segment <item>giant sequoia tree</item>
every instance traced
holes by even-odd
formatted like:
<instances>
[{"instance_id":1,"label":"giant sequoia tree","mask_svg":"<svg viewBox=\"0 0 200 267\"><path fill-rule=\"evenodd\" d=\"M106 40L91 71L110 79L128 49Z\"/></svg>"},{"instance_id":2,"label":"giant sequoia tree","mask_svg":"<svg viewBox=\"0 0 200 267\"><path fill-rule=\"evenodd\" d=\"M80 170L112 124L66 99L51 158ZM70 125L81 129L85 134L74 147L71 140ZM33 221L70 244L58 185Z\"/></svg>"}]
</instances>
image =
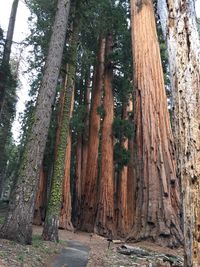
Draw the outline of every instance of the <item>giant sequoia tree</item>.
<instances>
[{"instance_id":1,"label":"giant sequoia tree","mask_svg":"<svg viewBox=\"0 0 200 267\"><path fill-rule=\"evenodd\" d=\"M199 35L196 21L196 17L193 0L185 1L181 2L176 0L171 2L164 0L158 0L158 8L164 35L167 41L172 85L174 116L175 139L176 145L176 152L178 167L178 176L181 180L183 199L184 225L185 255L185 266L189 267L194 266L200 266L200 196L200 117L200 95L199 91L200 85L200 46Z\"/></svg>"},{"instance_id":2,"label":"giant sequoia tree","mask_svg":"<svg viewBox=\"0 0 200 267\"><path fill-rule=\"evenodd\" d=\"M40 168L42 161L51 116L52 106L56 92L56 88L62 57L65 40L70 4L70 0L59 0L57 6L57 10L48 52L44 74L41 87L38 96L34 114L32 120L33 124L29 133L27 142L22 156L18 173L18 177L11 199L7 216L5 221L1 229L1 237L17 241L21 243L27 244L31 243L32 237L32 223L36 193Z\"/></svg>"},{"instance_id":3,"label":"giant sequoia tree","mask_svg":"<svg viewBox=\"0 0 200 267\"><path fill-rule=\"evenodd\" d=\"M170 246L179 245L182 241L182 233L180 227L180 210L179 187L179 182L176 176L176 170L173 141L167 104L159 47L157 36L153 5L152 0L142 1L131 0L131 7L132 38L133 52L134 86L134 127L135 157L134 162L137 181L136 212L133 231L130 237L137 240L148 239Z\"/></svg>"}]
</instances>

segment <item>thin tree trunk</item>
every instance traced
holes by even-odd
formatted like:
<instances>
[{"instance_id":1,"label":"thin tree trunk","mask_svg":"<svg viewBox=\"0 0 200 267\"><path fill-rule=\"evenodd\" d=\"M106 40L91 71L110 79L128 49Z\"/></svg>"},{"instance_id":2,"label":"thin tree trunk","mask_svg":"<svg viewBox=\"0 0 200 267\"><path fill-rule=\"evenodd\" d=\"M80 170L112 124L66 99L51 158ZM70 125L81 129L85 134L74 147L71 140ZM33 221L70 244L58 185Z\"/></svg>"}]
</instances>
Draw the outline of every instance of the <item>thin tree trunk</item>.
<instances>
[{"instance_id":1,"label":"thin tree trunk","mask_svg":"<svg viewBox=\"0 0 200 267\"><path fill-rule=\"evenodd\" d=\"M84 99L85 104L86 108L86 114L84 122L85 125L83 134L82 143L82 162L81 179L81 187L83 191L83 188L85 181L87 165L88 151L89 127L89 123L90 105L90 86L91 80L89 76L87 79L87 86ZM89 74L90 76L90 73ZM82 193L81 194L82 196Z\"/></svg>"},{"instance_id":2,"label":"thin tree trunk","mask_svg":"<svg viewBox=\"0 0 200 267\"><path fill-rule=\"evenodd\" d=\"M114 205L114 173L113 150L113 140L112 127L114 115L114 101L112 89L113 69L110 60L105 64L104 85L104 101L103 99L104 117L102 127L102 132L101 155L101 166L99 184L99 197L97 209L97 214L95 226L95 232L102 235L110 237L114 236L116 232L115 226ZM112 52L113 40L112 35L107 35L106 42L105 55L107 59Z\"/></svg>"},{"instance_id":3,"label":"thin tree trunk","mask_svg":"<svg viewBox=\"0 0 200 267\"><path fill-rule=\"evenodd\" d=\"M61 120L60 138L59 139L56 159L55 160L53 177L52 178L52 186L48 205L47 210L43 232L43 239L51 241L59 241L58 233L59 219L62 200L62 189L64 176L66 155L66 148L68 144L67 142L69 134L69 124L72 111L73 95L75 83L75 79L76 61L77 53L78 31L78 24L74 24L73 31L70 42L70 49L69 53L70 55L70 61L68 67L67 84L66 82L63 112ZM66 177L65 183L69 186L70 182L69 165L68 168L68 173ZM70 187L66 188L66 189L69 195L70 193ZM71 220L66 223L71 226ZM75 19L73 23L78 23ZM67 214L71 213L71 211L67 211ZM70 199L68 197L67 201ZM63 204L70 203L68 202Z\"/></svg>"},{"instance_id":4,"label":"thin tree trunk","mask_svg":"<svg viewBox=\"0 0 200 267\"><path fill-rule=\"evenodd\" d=\"M117 208L118 212L117 217L117 232L119 236L126 237L128 233L130 233L131 230L133 225L134 211L135 189L134 184L135 176L133 171L131 171L132 169L132 162L133 158L132 157L128 165L123 167L123 168L120 174L118 187L117 192L118 197L117 198ZM132 112L132 100L129 100L129 103L123 104L122 119L125 120L129 120L129 112ZM121 144L123 148L132 152L131 155L133 154L133 150L131 146L130 145L131 140L127 139L129 138L124 138Z\"/></svg>"},{"instance_id":5,"label":"thin tree trunk","mask_svg":"<svg viewBox=\"0 0 200 267\"><path fill-rule=\"evenodd\" d=\"M100 120L100 116L97 109L100 107L101 103L103 84L104 67L105 53L105 39L102 37L100 37L99 42L99 51L97 60L97 64L94 85L93 89L90 119L89 139L88 150L87 167L82 197L83 202L82 209L81 219L80 224L80 229L91 232L94 230L95 217L96 213L97 195L97 179L98 157L99 140Z\"/></svg>"},{"instance_id":6,"label":"thin tree trunk","mask_svg":"<svg viewBox=\"0 0 200 267\"><path fill-rule=\"evenodd\" d=\"M67 143L66 153L65 164L65 168L63 185L63 189L62 204L60 216L59 225L60 228L65 229L71 231L75 230L71 221L72 206L71 205L71 194L70 177L71 157L71 134L70 132L68 138ZM72 102L72 107L73 105L73 100Z\"/></svg>"},{"instance_id":7,"label":"thin tree trunk","mask_svg":"<svg viewBox=\"0 0 200 267\"><path fill-rule=\"evenodd\" d=\"M195 1L191 0L181 2L176 0L174 1L158 0L158 8L164 35L167 41L171 76L174 111L174 119L175 135L176 151L178 167L178 176L181 180L183 201L183 212L185 259L185 266L190 267L195 267L200 266L200 187L200 92L200 43L198 30L196 22L195 5Z\"/></svg>"},{"instance_id":8,"label":"thin tree trunk","mask_svg":"<svg viewBox=\"0 0 200 267\"><path fill-rule=\"evenodd\" d=\"M39 182L36 199L35 203L34 212L33 224L37 225L41 225L43 220L44 220L45 216L45 212L46 194L47 177L45 173L42 165L39 176Z\"/></svg>"},{"instance_id":9,"label":"thin tree trunk","mask_svg":"<svg viewBox=\"0 0 200 267\"><path fill-rule=\"evenodd\" d=\"M0 82L0 120L1 118L2 110L4 101L6 88L8 72L9 72L9 66L11 50L12 43L16 17L19 1L20 0L14 0L13 2L10 16L9 21L8 29L5 43L3 56L1 70L0 69L1 74L0 77L1 81Z\"/></svg>"},{"instance_id":10,"label":"thin tree trunk","mask_svg":"<svg viewBox=\"0 0 200 267\"><path fill-rule=\"evenodd\" d=\"M33 124L29 133L26 145L23 153L21 162L18 173L18 177L15 188L10 201L8 214L1 230L0 236L3 238L14 240L24 244L30 244L32 240L32 224L34 209L36 195L40 169L42 161L50 122L53 102L55 98L57 81L59 74L65 40L70 4L70 0L59 0L58 2L56 15L47 58L42 84L39 92L36 106L33 118Z\"/></svg>"},{"instance_id":11,"label":"thin tree trunk","mask_svg":"<svg viewBox=\"0 0 200 267\"><path fill-rule=\"evenodd\" d=\"M134 121L135 127L134 131L135 155L134 162L136 170L137 184L137 188L136 211L134 227L129 239L139 240L146 239L153 240L161 245L172 246L177 246L181 244L183 240L182 233L180 226L180 211L179 188L179 182L176 176L176 167L174 153L173 141L167 104L167 100L164 85L163 73L157 36L153 5L151 0L144 1L131 0L132 37L134 74Z\"/></svg>"},{"instance_id":12,"label":"thin tree trunk","mask_svg":"<svg viewBox=\"0 0 200 267\"><path fill-rule=\"evenodd\" d=\"M75 173L75 191L74 208L74 223L77 227L80 216L81 208L81 193L82 189L81 187L82 169L82 134L80 134L77 141L76 148L76 156Z\"/></svg>"}]
</instances>

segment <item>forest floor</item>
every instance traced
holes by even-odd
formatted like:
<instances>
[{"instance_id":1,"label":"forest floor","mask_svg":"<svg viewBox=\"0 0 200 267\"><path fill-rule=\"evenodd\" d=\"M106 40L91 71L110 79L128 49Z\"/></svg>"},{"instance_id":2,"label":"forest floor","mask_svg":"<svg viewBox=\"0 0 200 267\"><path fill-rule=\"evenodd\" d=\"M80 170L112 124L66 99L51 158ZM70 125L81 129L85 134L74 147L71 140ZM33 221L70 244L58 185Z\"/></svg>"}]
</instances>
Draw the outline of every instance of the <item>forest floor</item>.
<instances>
[{"instance_id":1,"label":"forest floor","mask_svg":"<svg viewBox=\"0 0 200 267\"><path fill-rule=\"evenodd\" d=\"M88 260L87 267L133 267L137 266L144 267L169 267L171 266L176 267L183 266L183 249L170 249L158 246L153 243L146 242L132 243L126 244L136 249L136 251L142 249L142 255L133 253L127 253L128 251L120 248L120 251L131 255L126 255L119 253L119 249L123 243L117 244L111 243L104 238L95 234L92 235L87 233L79 232L71 232L64 230L59 231L60 242L56 243L43 241L41 237L42 227L34 226L33 229L33 241L32 245L24 246L17 244L16 242L0 239L0 267L80 267L85 266L87 261L86 257L88 256ZM71 259L72 265L68 260L69 257L65 257L69 251L74 249L73 245L81 248L80 253L84 252L82 264L78 265L79 264L74 265L73 259ZM2 207L0 207L0 224L2 223L4 215ZM63 266L63 259L65 258L67 262Z\"/></svg>"},{"instance_id":2,"label":"forest floor","mask_svg":"<svg viewBox=\"0 0 200 267\"><path fill-rule=\"evenodd\" d=\"M153 253L152 256L146 256L142 257L137 255L126 255L118 253L118 247L122 244L116 244L110 243L110 247L107 239L94 234L92 235L87 233L77 232L73 233L65 230L60 230L59 235L61 240L63 240L56 244L49 242L45 242L41 240L42 227L33 226L33 244L30 246L22 246L14 242L4 240L0 240L0 267L54 267L52 266L61 267L69 267L73 266L80 267L67 262L63 266L63 262L59 261L58 257L62 254L63 249L69 247L71 241L76 241L89 249L89 255L87 267L131 267L135 266L146 267L166 267L175 266L173 267L183 266L182 261L182 249L173 249L164 248L148 242L143 242L132 244L127 244L135 247L144 249ZM166 256L171 259L170 262L165 260Z\"/></svg>"}]
</instances>

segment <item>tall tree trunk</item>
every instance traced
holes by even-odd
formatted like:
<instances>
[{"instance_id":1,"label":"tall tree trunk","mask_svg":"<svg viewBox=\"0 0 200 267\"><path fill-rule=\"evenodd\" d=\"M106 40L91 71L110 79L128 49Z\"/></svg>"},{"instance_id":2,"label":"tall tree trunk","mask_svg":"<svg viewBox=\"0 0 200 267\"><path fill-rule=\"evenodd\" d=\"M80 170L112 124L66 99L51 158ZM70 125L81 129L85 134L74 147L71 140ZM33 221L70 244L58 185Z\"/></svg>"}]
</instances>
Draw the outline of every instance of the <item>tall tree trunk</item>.
<instances>
[{"instance_id":1,"label":"tall tree trunk","mask_svg":"<svg viewBox=\"0 0 200 267\"><path fill-rule=\"evenodd\" d=\"M70 57L70 61L68 67L68 71L67 80L65 88L64 104L63 111L61 119L61 127L59 133L60 135L58 144L57 153L54 166L54 171L52 179L52 186L48 205L47 210L43 232L43 240L57 241L59 240L58 231L60 212L62 200L62 189L64 176L65 166L65 160L70 160L66 158L66 150L69 133L69 124L72 111L73 95L75 83L75 79L76 61L77 53L78 31L78 26L77 21L74 20L73 31L69 45L71 50L69 51ZM65 182L64 187L70 183L69 165L68 168L68 172L65 177ZM69 195L70 193L70 188L65 188ZM62 203L67 205L69 199L67 195L67 203ZM68 223L71 227L71 217L69 222ZM69 214L69 211L66 212Z\"/></svg>"},{"instance_id":2,"label":"tall tree trunk","mask_svg":"<svg viewBox=\"0 0 200 267\"><path fill-rule=\"evenodd\" d=\"M75 173L75 190L74 207L74 223L77 227L80 216L81 208L81 187L82 169L82 159L83 161L82 154L82 134L80 134L77 141L76 148L76 156Z\"/></svg>"},{"instance_id":3,"label":"tall tree trunk","mask_svg":"<svg viewBox=\"0 0 200 267\"><path fill-rule=\"evenodd\" d=\"M99 139L100 121L100 116L97 109L100 107L101 103L103 84L104 67L105 53L105 39L102 37L100 37L99 42L99 50L98 54L96 70L92 96L91 110L90 117L88 153L86 174L82 197L83 202L80 226L82 230L91 231L91 233L94 229L95 217L96 213L97 195L97 180L98 158Z\"/></svg>"},{"instance_id":4,"label":"tall tree trunk","mask_svg":"<svg viewBox=\"0 0 200 267\"><path fill-rule=\"evenodd\" d=\"M200 92L200 46L199 35L196 20L196 16L194 6L195 4L193 0L185 1L174 1L158 0L158 9L164 34L167 40L170 68L172 85L174 112L174 121L175 133L176 151L178 162L178 176L181 180L183 200L183 213L185 249L185 266L190 267L195 267L200 266L200 197L199 199L200 191Z\"/></svg>"},{"instance_id":5,"label":"tall tree trunk","mask_svg":"<svg viewBox=\"0 0 200 267\"><path fill-rule=\"evenodd\" d=\"M76 194L75 192L74 215L74 223L78 229L79 226L81 213L81 207L83 188L85 179L87 163L88 143L89 126L89 122L90 100L90 77L86 76L85 80L86 82L85 86L84 99L84 105L86 108L85 116L83 121L84 125L84 129L83 131L78 138L76 149L76 169L75 186ZM81 98L80 105L82 101L82 99ZM90 73L86 75L90 75Z\"/></svg>"},{"instance_id":6,"label":"tall tree trunk","mask_svg":"<svg viewBox=\"0 0 200 267\"><path fill-rule=\"evenodd\" d=\"M151 0L143 1L131 0L132 41L134 73L134 121L135 127L134 131L135 155L135 164L137 180L137 188L136 211L134 227L129 239L133 239L137 240L146 239L153 240L163 245L170 246L178 246L182 241L182 232L180 228L180 211L179 188L179 182L176 176L176 167L175 163L173 141L167 104L159 47L156 30L153 5Z\"/></svg>"},{"instance_id":7,"label":"tall tree trunk","mask_svg":"<svg viewBox=\"0 0 200 267\"><path fill-rule=\"evenodd\" d=\"M74 229L73 225L71 221L71 214L72 210L71 201L71 194L70 177L71 157L71 133L69 133L67 144L66 153L65 164L64 179L63 184L62 203L61 212L60 214L59 227L66 230L73 231Z\"/></svg>"},{"instance_id":8,"label":"tall tree trunk","mask_svg":"<svg viewBox=\"0 0 200 267\"><path fill-rule=\"evenodd\" d=\"M87 79L87 86L84 99L84 103L86 107L86 114L84 122L85 125L83 134L82 147L82 162L81 179L81 187L83 191L83 186L85 182L86 171L87 167L88 150L89 128L89 123L90 105L90 86L91 80L89 76ZM90 77L90 72L89 75Z\"/></svg>"},{"instance_id":9,"label":"tall tree trunk","mask_svg":"<svg viewBox=\"0 0 200 267\"><path fill-rule=\"evenodd\" d=\"M18 173L18 178L16 184L9 206L9 210L5 221L1 229L0 237L4 238L14 240L24 244L30 244L32 240L32 224L36 194L39 176L39 173L42 161L51 117L52 107L55 97L57 81L59 74L65 40L70 4L70 0L59 0L58 2L56 15L49 47L49 49L45 69L41 87L39 92L36 106L33 118L33 124L29 133L26 145L23 153L21 162Z\"/></svg>"},{"instance_id":10,"label":"tall tree trunk","mask_svg":"<svg viewBox=\"0 0 200 267\"><path fill-rule=\"evenodd\" d=\"M117 192L118 197L117 198L117 234L120 236L125 237L131 230L133 225L134 211L135 189L135 185L134 181L135 176L133 171L132 170L132 163L133 159L132 157L128 165L123 167L123 168L120 174ZM122 113L122 119L125 120L129 120L129 112L132 112L132 100L129 100L129 104L125 103L123 104ZM133 150L131 146L131 141L133 141L128 139L129 138L124 138L121 143L121 144L123 148L132 152L131 154L132 156Z\"/></svg>"},{"instance_id":11,"label":"tall tree trunk","mask_svg":"<svg viewBox=\"0 0 200 267\"><path fill-rule=\"evenodd\" d=\"M46 197L46 193L47 177L44 171L43 165L42 164L39 176L39 183L36 198L34 210L34 213L33 224L37 225L41 225L43 220L44 220L45 216L45 211Z\"/></svg>"},{"instance_id":12,"label":"tall tree trunk","mask_svg":"<svg viewBox=\"0 0 200 267\"><path fill-rule=\"evenodd\" d=\"M3 57L2 64L0 72L1 72L0 79L1 79L0 84L0 119L1 121L1 117L4 100L5 97L6 85L8 81L7 76L10 76L6 73L9 72L9 66L11 50L12 43L16 17L19 1L20 0L14 0L13 2L10 16L9 21L8 29L5 43Z\"/></svg>"},{"instance_id":13,"label":"tall tree trunk","mask_svg":"<svg viewBox=\"0 0 200 267\"><path fill-rule=\"evenodd\" d=\"M114 203L114 173L113 150L113 138L112 129L114 114L114 101L112 89L113 69L111 62L108 60L105 65L104 84L104 101L103 99L104 117L102 127L102 132L101 155L101 166L99 182L99 197L97 209L97 216L95 226L95 232L110 237L114 236L116 231L115 228ZM106 59L109 59L110 54L112 53L113 41L112 35L108 35L106 39L106 44L105 53Z\"/></svg>"}]
</instances>

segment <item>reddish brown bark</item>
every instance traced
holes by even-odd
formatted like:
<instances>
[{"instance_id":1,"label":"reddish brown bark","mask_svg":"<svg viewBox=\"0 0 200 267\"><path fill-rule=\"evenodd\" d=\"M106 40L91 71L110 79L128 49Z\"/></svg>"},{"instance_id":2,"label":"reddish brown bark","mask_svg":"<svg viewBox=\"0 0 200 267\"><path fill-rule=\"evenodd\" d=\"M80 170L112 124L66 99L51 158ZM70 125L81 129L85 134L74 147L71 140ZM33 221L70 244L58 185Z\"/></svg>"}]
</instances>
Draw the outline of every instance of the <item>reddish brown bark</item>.
<instances>
[{"instance_id":1,"label":"reddish brown bark","mask_svg":"<svg viewBox=\"0 0 200 267\"><path fill-rule=\"evenodd\" d=\"M84 121L84 130L83 132L78 138L76 149L76 161L75 174L76 172L75 179L75 189L76 191L75 196L74 215L75 213L74 220L74 224L78 227L80 219L81 211L81 205L83 189L86 173L87 162L88 146L89 123L90 100L90 78L86 78L86 85L84 97L84 104L86 107L86 111ZM82 95L80 101L81 103L82 101Z\"/></svg>"},{"instance_id":2,"label":"reddish brown bark","mask_svg":"<svg viewBox=\"0 0 200 267\"><path fill-rule=\"evenodd\" d=\"M39 182L38 189L36 197L35 208L34 213L33 224L37 225L41 225L43 220L44 220L45 216L45 211L46 193L46 188L47 178L44 171L43 167L42 165L40 172L39 177Z\"/></svg>"},{"instance_id":3,"label":"reddish brown bark","mask_svg":"<svg viewBox=\"0 0 200 267\"><path fill-rule=\"evenodd\" d=\"M131 238L135 240L147 239L156 241L162 245L173 246L179 245L182 241L182 232L180 228L180 213L179 190L178 180L176 176L176 168L174 154L173 141L167 104L167 100L165 92L163 74L161 63L160 54L155 22L153 5L151 1L140 1L139 6L137 0L131 0L133 52L134 78L134 118L135 128L134 133L135 149L135 163L137 182L137 193L135 222Z\"/></svg>"},{"instance_id":4,"label":"reddish brown bark","mask_svg":"<svg viewBox=\"0 0 200 267\"><path fill-rule=\"evenodd\" d=\"M71 219L72 208L71 201L71 195L70 176L71 156L71 132L69 132L69 134L67 138L67 143L65 161L64 179L63 182L62 203L59 221L59 226L60 228L68 230L73 231L74 229ZM74 106L74 92L73 94L71 102L70 119L72 116L72 114ZM62 105L64 105L64 101L61 100ZM67 77L65 83L67 84ZM58 128L58 135L60 131ZM63 110L63 108L60 109Z\"/></svg>"},{"instance_id":5,"label":"reddish brown bark","mask_svg":"<svg viewBox=\"0 0 200 267\"><path fill-rule=\"evenodd\" d=\"M75 192L74 207L73 205L74 211L74 220L73 222L75 226L78 226L79 218L80 218L81 202L81 198L82 186L81 182L82 178L82 136L81 134L78 138L76 148L76 155L75 174Z\"/></svg>"},{"instance_id":6,"label":"reddish brown bark","mask_svg":"<svg viewBox=\"0 0 200 267\"><path fill-rule=\"evenodd\" d=\"M102 235L110 237L114 236L116 231L115 228L114 203L114 174L113 151L113 142L112 127L114 115L114 102L112 88L113 69L110 60L105 64L104 85L104 101L103 99L104 117L102 127L101 157L101 166L99 182L99 196L97 212L97 216L95 226L95 232ZM113 42L111 34L106 39L106 57L107 59L112 51Z\"/></svg>"},{"instance_id":7,"label":"reddish brown bark","mask_svg":"<svg viewBox=\"0 0 200 267\"><path fill-rule=\"evenodd\" d=\"M91 81L90 78L88 78L86 91L85 94L84 100L86 107L86 115L84 123L85 123L85 126L83 134L82 143L82 173L81 177L82 177L81 183L81 187L83 188L85 181L86 172L87 168L87 163L88 151L89 127L89 123L90 105L90 85Z\"/></svg>"},{"instance_id":8,"label":"reddish brown bark","mask_svg":"<svg viewBox=\"0 0 200 267\"><path fill-rule=\"evenodd\" d=\"M126 166L124 166L120 174L117 192L118 197L117 198L118 205L117 206L117 233L119 236L126 237L129 232L131 231L133 224L135 205L135 178L133 166L133 141L132 139L128 140L128 138L124 138L121 145L127 150L131 151L131 158L129 164ZM132 112L132 100L130 100L128 105L124 104L122 117L125 121L129 119L129 113Z\"/></svg>"},{"instance_id":9,"label":"reddish brown bark","mask_svg":"<svg viewBox=\"0 0 200 267\"><path fill-rule=\"evenodd\" d=\"M96 212L97 190L97 179L98 157L99 140L100 120L100 116L98 113L98 108L101 104L102 93L103 83L104 67L105 47L105 39L100 36L99 45L99 49L97 61L96 71L94 84L93 91L91 108L90 119L89 138L88 151L87 166L85 180L82 197L83 201L80 227L83 230L90 231L94 231L95 216Z\"/></svg>"},{"instance_id":10,"label":"reddish brown bark","mask_svg":"<svg viewBox=\"0 0 200 267\"><path fill-rule=\"evenodd\" d=\"M70 181L70 175L71 155L71 132L68 137L67 144L66 153L65 164L65 168L63 186L63 197L61 211L60 215L59 226L60 228L72 231L74 229L71 220L71 214L72 210L71 203Z\"/></svg>"}]
</instances>

